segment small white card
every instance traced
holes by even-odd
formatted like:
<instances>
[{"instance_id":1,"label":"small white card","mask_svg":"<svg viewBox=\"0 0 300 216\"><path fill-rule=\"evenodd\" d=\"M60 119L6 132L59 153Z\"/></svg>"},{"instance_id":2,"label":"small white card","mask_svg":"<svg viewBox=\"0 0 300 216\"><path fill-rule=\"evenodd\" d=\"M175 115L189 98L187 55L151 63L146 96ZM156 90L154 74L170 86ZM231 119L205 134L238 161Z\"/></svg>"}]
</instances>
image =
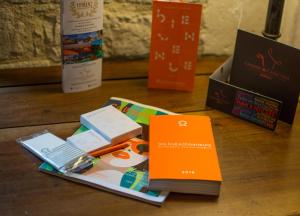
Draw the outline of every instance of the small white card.
<instances>
[{"instance_id":1,"label":"small white card","mask_svg":"<svg viewBox=\"0 0 300 216\"><path fill-rule=\"evenodd\" d=\"M92 130L88 130L88 131L83 132L72 136L68 138L67 137L67 142L68 142L74 145L78 148L86 152L86 153L109 146L110 144L110 142L108 141L103 137L99 134Z\"/></svg>"},{"instance_id":2,"label":"small white card","mask_svg":"<svg viewBox=\"0 0 300 216\"><path fill-rule=\"evenodd\" d=\"M65 170L65 166L74 161L80 157L85 156L85 152L66 142L62 139L48 132L45 132L33 137L24 140L23 141L21 137L18 142L20 143L27 149L43 160L47 161L57 169L63 171Z\"/></svg>"},{"instance_id":3,"label":"small white card","mask_svg":"<svg viewBox=\"0 0 300 216\"><path fill-rule=\"evenodd\" d=\"M100 134L113 145L127 140L137 136L142 133L142 127L134 121L132 120L123 113L117 109L110 105L94 111L81 115L80 120L81 124L90 129L94 130Z\"/></svg>"}]
</instances>

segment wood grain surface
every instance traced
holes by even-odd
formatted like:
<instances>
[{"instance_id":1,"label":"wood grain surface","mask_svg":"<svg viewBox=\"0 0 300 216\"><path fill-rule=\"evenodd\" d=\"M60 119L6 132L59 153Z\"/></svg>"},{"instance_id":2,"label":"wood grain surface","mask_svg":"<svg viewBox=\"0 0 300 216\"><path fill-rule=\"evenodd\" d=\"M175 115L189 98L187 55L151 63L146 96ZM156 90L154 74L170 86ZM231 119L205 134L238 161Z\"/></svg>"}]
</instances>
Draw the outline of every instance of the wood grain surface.
<instances>
[{"instance_id":1,"label":"wood grain surface","mask_svg":"<svg viewBox=\"0 0 300 216\"><path fill-rule=\"evenodd\" d=\"M46 67L11 69L4 69L0 70L0 87L30 85L44 84L46 83L50 84L57 83L61 83L61 66L52 66L50 67ZM144 78L148 76L148 59L142 60L103 60L103 72L102 76L103 80L121 79L132 78ZM216 57L212 56L207 56L200 59L197 65L196 72L197 75L204 74L209 74L213 72L217 67L228 58L225 56Z\"/></svg>"},{"instance_id":2,"label":"wood grain surface","mask_svg":"<svg viewBox=\"0 0 300 216\"><path fill-rule=\"evenodd\" d=\"M197 74L195 90L191 93L147 89L145 75L124 78L124 74L120 75L121 79L106 80L100 88L82 93L62 94L60 84L43 84L38 82L33 85L20 86L19 80L16 85L9 83L9 87L0 87L0 211L0 215L122 215L163 215L167 216L198 215L275 215L300 216L300 111L299 106L293 127L279 121L277 129L273 132L205 106L208 78L208 74ZM202 196L171 193L162 207L158 207L103 191L95 189L41 173L36 169L41 162L16 143L16 138L34 133L46 129L64 138L70 136L79 126L79 114L99 107L111 96L123 97L185 114L202 115L209 115L212 119L217 148L224 182L221 187L221 193L219 197ZM123 62L124 71L129 71L134 66L129 63ZM140 71L147 72L147 65L141 63ZM115 68L112 62L110 67ZM219 65L219 60L214 63Z\"/></svg>"},{"instance_id":3,"label":"wood grain surface","mask_svg":"<svg viewBox=\"0 0 300 216\"><path fill-rule=\"evenodd\" d=\"M0 88L0 105L2 112L0 112L0 128L25 126L32 125L78 121L80 114L99 108L104 103L112 96L122 97L167 109L176 112L184 112L202 110L205 108L205 104L208 81L208 76L196 76L196 83L194 92L178 92L162 90L147 90L147 79L132 79L104 81L102 87L93 90L80 93L63 94L61 88L60 84L39 85L19 87L14 87ZM10 101L9 105L6 101Z\"/></svg>"}]
</instances>

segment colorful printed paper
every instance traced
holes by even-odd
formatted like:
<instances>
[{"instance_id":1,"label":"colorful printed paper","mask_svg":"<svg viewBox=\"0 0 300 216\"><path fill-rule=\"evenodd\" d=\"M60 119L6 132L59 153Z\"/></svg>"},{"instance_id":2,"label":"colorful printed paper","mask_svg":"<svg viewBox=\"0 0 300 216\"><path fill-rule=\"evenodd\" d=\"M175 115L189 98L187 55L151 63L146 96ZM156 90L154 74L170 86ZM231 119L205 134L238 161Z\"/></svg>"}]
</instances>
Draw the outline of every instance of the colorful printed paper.
<instances>
[{"instance_id":1,"label":"colorful printed paper","mask_svg":"<svg viewBox=\"0 0 300 216\"><path fill-rule=\"evenodd\" d=\"M149 120L151 115L174 115L175 113L166 110L151 106L143 104L123 98L111 97L107 103L102 106L105 106L112 105L137 123L145 125L149 125Z\"/></svg>"},{"instance_id":2,"label":"colorful printed paper","mask_svg":"<svg viewBox=\"0 0 300 216\"><path fill-rule=\"evenodd\" d=\"M177 2L157 1L153 1L151 49L150 53L149 74L149 80L148 84L149 88L172 89L176 90L193 91L194 79L196 67L201 15L202 7L200 4L192 4Z\"/></svg>"},{"instance_id":3,"label":"colorful printed paper","mask_svg":"<svg viewBox=\"0 0 300 216\"><path fill-rule=\"evenodd\" d=\"M61 3L61 34L62 56L62 70L63 92L77 92L95 88L101 85L102 67L102 62L103 52L102 48L103 42L102 43L103 33L103 8L104 0L62 0Z\"/></svg>"},{"instance_id":4,"label":"colorful printed paper","mask_svg":"<svg viewBox=\"0 0 300 216\"><path fill-rule=\"evenodd\" d=\"M207 99L206 104L211 107L233 115L240 118L244 119L271 130L275 130L277 123L282 107L282 102L273 98L268 97L257 93L252 91L247 90L231 84L227 82L229 76L231 71L232 59L230 58L212 74L209 79L209 85Z\"/></svg>"},{"instance_id":5,"label":"colorful printed paper","mask_svg":"<svg viewBox=\"0 0 300 216\"><path fill-rule=\"evenodd\" d=\"M280 110L280 103L262 97L256 96L253 94L248 93L244 91L237 91L232 112L233 115L237 116L255 123L262 126L267 127L265 128L275 129L277 121L279 116Z\"/></svg>"},{"instance_id":6,"label":"colorful printed paper","mask_svg":"<svg viewBox=\"0 0 300 216\"><path fill-rule=\"evenodd\" d=\"M160 205L166 198L169 192L163 192L151 190L148 189L148 143L142 139L133 138L127 142L129 147L102 156L98 159L94 159L94 166L86 172L82 174L71 173L65 174L59 173L51 165L44 163L38 168L44 172L56 175L75 181L110 191L114 191L121 194L155 204Z\"/></svg>"},{"instance_id":7,"label":"colorful printed paper","mask_svg":"<svg viewBox=\"0 0 300 216\"><path fill-rule=\"evenodd\" d=\"M125 149L116 151L100 157L100 159L95 160L93 168L82 174L77 174L63 175L62 173L58 173L52 166L47 163L42 163L39 169L44 172L74 181L89 185L94 187L113 192L154 204L161 205L168 195L168 192L164 192L149 190L147 189L148 183L148 141L135 138L128 141L130 145ZM138 123L148 128L149 123L149 119L151 115L174 115L175 113L155 107L146 105L122 98L112 97L103 106L113 105L113 106ZM73 134L79 134L89 130L87 127L82 126ZM143 127L143 133L147 132Z\"/></svg>"}]
</instances>

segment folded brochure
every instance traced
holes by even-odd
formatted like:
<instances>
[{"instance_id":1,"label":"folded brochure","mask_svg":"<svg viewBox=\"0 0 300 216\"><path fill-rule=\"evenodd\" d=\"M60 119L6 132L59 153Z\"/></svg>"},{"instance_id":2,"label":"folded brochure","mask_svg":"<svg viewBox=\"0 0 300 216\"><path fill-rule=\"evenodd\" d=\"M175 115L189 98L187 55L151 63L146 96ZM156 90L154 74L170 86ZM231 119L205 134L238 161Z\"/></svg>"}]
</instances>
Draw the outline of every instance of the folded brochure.
<instances>
[{"instance_id":1,"label":"folded brochure","mask_svg":"<svg viewBox=\"0 0 300 216\"><path fill-rule=\"evenodd\" d=\"M93 168L82 174L69 173L65 174L59 172L46 162L40 165L39 169L40 171L54 175L73 181L112 192L121 195L129 197L157 205L161 205L169 193L165 191L154 191L148 189L148 143L142 139L134 138L128 141L129 145L127 148L110 153L95 159ZM176 114L171 112L161 109L155 107L149 106L125 99L113 97L103 106L113 105L132 119L137 122L145 126L149 126L149 119L150 115L161 115ZM83 125L74 133L80 133L87 130Z\"/></svg>"}]
</instances>

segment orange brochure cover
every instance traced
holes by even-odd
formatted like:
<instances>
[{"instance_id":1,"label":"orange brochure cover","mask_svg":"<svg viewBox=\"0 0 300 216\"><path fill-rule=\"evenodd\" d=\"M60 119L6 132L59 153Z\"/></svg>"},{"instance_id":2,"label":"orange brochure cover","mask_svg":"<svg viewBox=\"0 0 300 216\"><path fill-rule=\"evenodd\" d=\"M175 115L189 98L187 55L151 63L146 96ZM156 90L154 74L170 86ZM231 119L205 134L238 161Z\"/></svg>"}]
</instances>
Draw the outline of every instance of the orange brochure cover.
<instances>
[{"instance_id":1,"label":"orange brochure cover","mask_svg":"<svg viewBox=\"0 0 300 216\"><path fill-rule=\"evenodd\" d=\"M201 18L202 6L199 4L177 2L157 1L153 1L152 24L151 46L150 53L148 88L170 89L188 91L192 91L194 86L194 81L197 59L197 53L199 41L199 35Z\"/></svg>"},{"instance_id":2,"label":"orange brochure cover","mask_svg":"<svg viewBox=\"0 0 300 216\"><path fill-rule=\"evenodd\" d=\"M150 181L160 179L191 180L222 181L219 165L210 118L206 116L178 115L167 115L165 116L151 116L150 120L149 159L149 177Z\"/></svg>"}]
</instances>

